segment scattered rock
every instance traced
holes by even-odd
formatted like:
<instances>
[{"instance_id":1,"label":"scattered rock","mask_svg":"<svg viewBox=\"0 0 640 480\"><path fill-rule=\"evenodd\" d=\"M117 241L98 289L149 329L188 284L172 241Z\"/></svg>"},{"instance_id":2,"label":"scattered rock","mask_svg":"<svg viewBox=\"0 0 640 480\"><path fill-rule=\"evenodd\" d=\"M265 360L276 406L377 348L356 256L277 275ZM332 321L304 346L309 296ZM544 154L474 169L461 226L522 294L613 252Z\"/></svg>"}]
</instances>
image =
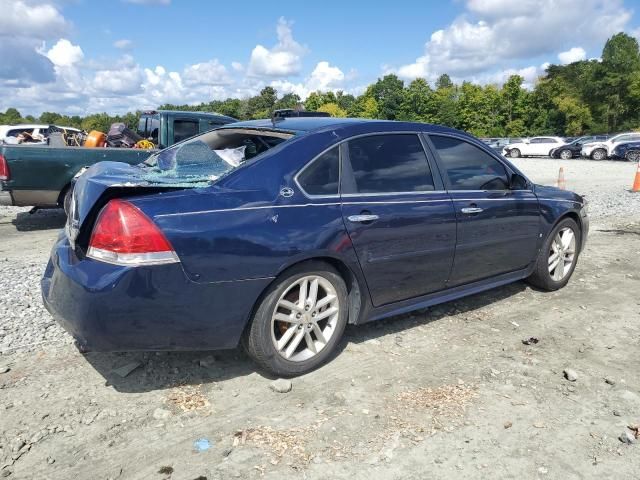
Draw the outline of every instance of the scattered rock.
<instances>
[{"instance_id":1,"label":"scattered rock","mask_svg":"<svg viewBox=\"0 0 640 480\"><path fill-rule=\"evenodd\" d=\"M563 370L564 377L569 381L574 382L577 380L578 376L576 372L572 369L568 368Z\"/></svg>"},{"instance_id":2,"label":"scattered rock","mask_svg":"<svg viewBox=\"0 0 640 480\"><path fill-rule=\"evenodd\" d=\"M10 371L10 367L6 365L2 366L0 366L0 374L2 374L6 373Z\"/></svg>"},{"instance_id":3,"label":"scattered rock","mask_svg":"<svg viewBox=\"0 0 640 480\"><path fill-rule=\"evenodd\" d=\"M233 449L234 448L225 448L222 453L223 457L227 457L232 453Z\"/></svg>"},{"instance_id":4,"label":"scattered rock","mask_svg":"<svg viewBox=\"0 0 640 480\"><path fill-rule=\"evenodd\" d=\"M609 377L607 377L604 379L605 383L606 383L613 386L614 385L616 384L615 380Z\"/></svg>"},{"instance_id":5,"label":"scattered rock","mask_svg":"<svg viewBox=\"0 0 640 480\"><path fill-rule=\"evenodd\" d=\"M631 444L635 443L636 439L636 437L634 433L630 430L629 429L625 429L625 430L618 438L621 442L627 444Z\"/></svg>"},{"instance_id":6,"label":"scattered rock","mask_svg":"<svg viewBox=\"0 0 640 480\"><path fill-rule=\"evenodd\" d=\"M165 475L169 475L173 474L174 470L173 467L169 466L162 466L157 473Z\"/></svg>"},{"instance_id":7,"label":"scattered rock","mask_svg":"<svg viewBox=\"0 0 640 480\"><path fill-rule=\"evenodd\" d=\"M141 366L141 362L132 362L125 365L115 369L111 372L123 378L127 377L130 374L139 367Z\"/></svg>"},{"instance_id":8,"label":"scattered rock","mask_svg":"<svg viewBox=\"0 0 640 480\"><path fill-rule=\"evenodd\" d=\"M289 393L292 389L292 381L285 379L278 379L270 383L269 387L271 390L280 393Z\"/></svg>"},{"instance_id":9,"label":"scattered rock","mask_svg":"<svg viewBox=\"0 0 640 480\"><path fill-rule=\"evenodd\" d=\"M617 410L613 410L612 414L615 416L620 417L621 415L621 413Z\"/></svg>"},{"instance_id":10,"label":"scattered rock","mask_svg":"<svg viewBox=\"0 0 640 480\"><path fill-rule=\"evenodd\" d=\"M47 456L47 463L50 465L55 463L55 459L53 457L49 456L48 458Z\"/></svg>"},{"instance_id":11,"label":"scattered rock","mask_svg":"<svg viewBox=\"0 0 640 480\"><path fill-rule=\"evenodd\" d=\"M508 421L504 423L504 428L507 429L511 428L513 425L514 424L510 421Z\"/></svg>"},{"instance_id":12,"label":"scattered rock","mask_svg":"<svg viewBox=\"0 0 640 480\"><path fill-rule=\"evenodd\" d=\"M539 339L535 337L530 337L527 339L523 339L522 342L525 345L534 345L538 343L539 343Z\"/></svg>"},{"instance_id":13,"label":"scattered rock","mask_svg":"<svg viewBox=\"0 0 640 480\"><path fill-rule=\"evenodd\" d=\"M216 362L216 360L214 356L208 356L204 358L199 360L199 366L205 368L210 368L214 366Z\"/></svg>"},{"instance_id":14,"label":"scattered rock","mask_svg":"<svg viewBox=\"0 0 640 480\"><path fill-rule=\"evenodd\" d=\"M541 421L533 423L533 426L540 429L545 428L545 424L542 422Z\"/></svg>"},{"instance_id":15,"label":"scattered rock","mask_svg":"<svg viewBox=\"0 0 640 480\"><path fill-rule=\"evenodd\" d=\"M159 420L164 420L170 417L172 413L168 410L160 408L156 408L152 414L154 419Z\"/></svg>"}]
</instances>

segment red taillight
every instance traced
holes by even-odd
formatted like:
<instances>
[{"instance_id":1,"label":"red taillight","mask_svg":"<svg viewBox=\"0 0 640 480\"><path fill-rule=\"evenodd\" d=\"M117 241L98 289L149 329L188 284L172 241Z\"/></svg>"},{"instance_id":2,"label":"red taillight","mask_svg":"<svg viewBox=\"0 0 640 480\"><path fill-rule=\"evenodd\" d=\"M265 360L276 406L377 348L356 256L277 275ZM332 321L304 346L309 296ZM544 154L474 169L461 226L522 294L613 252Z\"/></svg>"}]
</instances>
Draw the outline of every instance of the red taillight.
<instances>
[{"instance_id":1,"label":"red taillight","mask_svg":"<svg viewBox=\"0 0 640 480\"><path fill-rule=\"evenodd\" d=\"M7 161L3 155L0 155L0 180L5 181L11 180L10 179L10 173Z\"/></svg>"},{"instance_id":2,"label":"red taillight","mask_svg":"<svg viewBox=\"0 0 640 480\"><path fill-rule=\"evenodd\" d=\"M171 263L179 261L171 245L157 226L143 213L136 207L127 201L119 199L115 199L108 202L99 214L91 236L87 256L99 260L122 265L145 265Z\"/></svg>"}]
</instances>

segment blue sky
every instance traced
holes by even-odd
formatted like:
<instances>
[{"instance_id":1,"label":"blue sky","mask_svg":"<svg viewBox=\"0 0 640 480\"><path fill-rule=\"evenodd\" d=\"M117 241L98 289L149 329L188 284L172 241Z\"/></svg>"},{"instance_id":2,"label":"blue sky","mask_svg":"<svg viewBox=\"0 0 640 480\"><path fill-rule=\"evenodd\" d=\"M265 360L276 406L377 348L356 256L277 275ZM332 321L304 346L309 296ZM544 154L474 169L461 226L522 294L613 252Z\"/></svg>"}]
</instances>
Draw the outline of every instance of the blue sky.
<instances>
[{"instance_id":1,"label":"blue sky","mask_svg":"<svg viewBox=\"0 0 640 480\"><path fill-rule=\"evenodd\" d=\"M500 84L514 72L523 76L527 86L532 87L548 63L564 63L599 56L606 38L621 30L640 38L640 0L482 0L365 2L329 0L319 3L283 0L275 2L231 2L196 0L0 0L0 111L14 105L27 115L49 110L82 115L99 111L114 113L153 107L163 103L192 103L254 94L267 85L273 85L281 94L295 92L303 98L314 90L343 90L357 94L383 74L395 73L407 82L420 76L432 82L443 72L459 82L464 80Z\"/></svg>"}]
</instances>

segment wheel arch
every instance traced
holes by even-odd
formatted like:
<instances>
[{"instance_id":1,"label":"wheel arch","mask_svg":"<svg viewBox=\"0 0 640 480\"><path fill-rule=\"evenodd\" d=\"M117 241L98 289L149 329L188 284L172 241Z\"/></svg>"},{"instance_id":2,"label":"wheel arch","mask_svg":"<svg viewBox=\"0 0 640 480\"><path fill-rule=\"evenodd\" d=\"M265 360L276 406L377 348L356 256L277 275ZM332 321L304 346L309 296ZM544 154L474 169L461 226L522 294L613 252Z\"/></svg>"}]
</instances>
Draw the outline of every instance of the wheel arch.
<instances>
[{"instance_id":1,"label":"wheel arch","mask_svg":"<svg viewBox=\"0 0 640 480\"><path fill-rule=\"evenodd\" d=\"M68 182L61 190L58 196L57 203L59 207L63 207L64 205L64 199L66 194L69 190L71 186L71 182Z\"/></svg>"},{"instance_id":2,"label":"wheel arch","mask_svg":"<svg viewBox=\"0 0 640 480\"><path fill-rule=\"evenodd\" d=\"M353 324L357 323L361 313L365 310L366 287L364 280L359 277L347 263L344 259L326 254L320 254L303 258L298 258L282 266L273 279L264 288L253 304L246 322L244 333L248 332L253 317L260 304L272 285L290 270L303 264L317 262L324 263L334 268L338 272L345 282L348 294L348 323Z\"/></svg>"}]
</instances>

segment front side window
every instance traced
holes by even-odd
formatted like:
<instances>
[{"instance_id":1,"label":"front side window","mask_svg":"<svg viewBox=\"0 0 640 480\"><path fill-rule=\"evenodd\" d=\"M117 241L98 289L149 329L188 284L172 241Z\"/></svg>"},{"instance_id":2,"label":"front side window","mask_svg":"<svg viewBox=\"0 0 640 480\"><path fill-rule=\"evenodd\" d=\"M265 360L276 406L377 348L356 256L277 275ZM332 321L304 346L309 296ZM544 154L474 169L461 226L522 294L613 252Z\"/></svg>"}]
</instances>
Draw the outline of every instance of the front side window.
<instances>
[{"instance_id":1,"label":"front side window","mask_svg":"<svg viewBox=\"0 0 640 480\"><path fill-rule=\"evenodd\" d=\"M444 171L449 180L449 189L454 190L503 190L508 189L508 177L505 167L497 160L479 148L465 141L456 138L432 135L430 137L440 157Z\"/></svg>"},{"instance_id":2,"label":"front side window","mask_svg":"<svg viewBox=\"0 0 640 480\"><path fill-rule=\"evenodd\" d=\"M429 191L435 190L432 176L423 147L418 136L414 134L388 134L384 135L372 135L348 141L349 165L353 181L343 184L343 193L393 193Z\"/></svg>"},{"instance_id":3,"label":"front side window","mask_svg":"<svg viewBox=\"0 0 640 480\"><path fill-rule=\"evenodd\" d=\"M198 122L190 120L174 120L174 142L176 143L189 138L198 134L199 132L199 127Z\"/></svg>"},{"instance_id":4,"label":"front side window","mask_svg":"<svg viewBox=\"0 0 640 480\"><path fill-rule=\"evenodd\" d=\"M298 181L302 189L309 195L337 195L339 191L339 146L334 147L317 158L302 171L298 177Z\"/></svg>"}]
</instances>

